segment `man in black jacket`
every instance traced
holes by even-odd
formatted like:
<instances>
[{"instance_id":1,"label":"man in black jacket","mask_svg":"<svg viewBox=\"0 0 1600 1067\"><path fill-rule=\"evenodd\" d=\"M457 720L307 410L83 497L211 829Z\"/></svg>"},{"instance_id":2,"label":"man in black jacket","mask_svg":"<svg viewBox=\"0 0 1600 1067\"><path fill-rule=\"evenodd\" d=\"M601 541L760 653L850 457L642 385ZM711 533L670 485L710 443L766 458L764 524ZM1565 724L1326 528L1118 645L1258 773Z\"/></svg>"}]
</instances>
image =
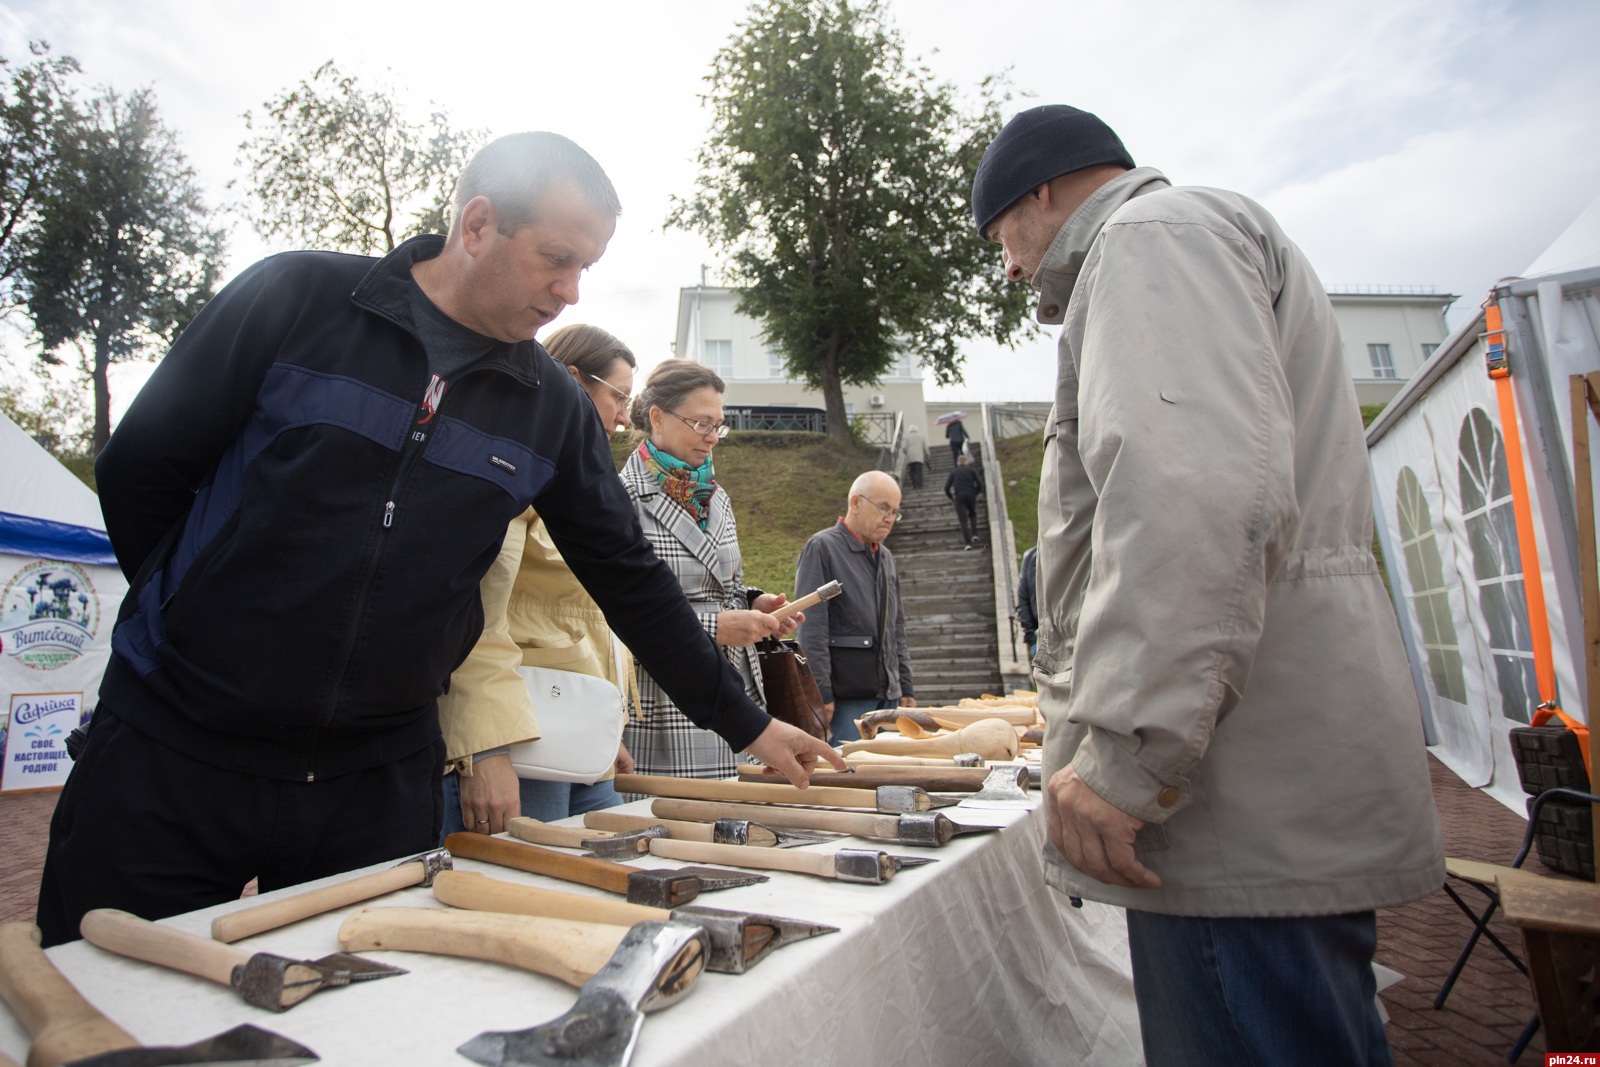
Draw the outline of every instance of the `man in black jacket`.
<instances>
[{"instance_id":1,"label":"man in black jacket","mask_svg":"<svg viewBox=\"0 0 1600 1067\"><path fill-rule=\"evenodd\" d=\"M1022 558L1020 565L1020 576L1017 591L1017 617L1023 631L1023 639L1031 658L1036 651L1038 623L1036 601L1037 545L1029 548Z\"/></svg>"},{"instance_id":2,"label":"man in black jacket","mask_svg":"<svg viewBox=\"0 0 1600 1067\"><path fill-rule=\"evenodd\" d=\"M75 938L84 911L111 906L154 919L233 899L253 876L264 891L425 850L438 839L443 753L435 701L483 629L478 587L513 517L535 504L569 564L644 666L695 721L802 783L818 756L842 763L818 741L770 719L745 697L741 679L700 627L675 578L643 538L591 402L532 337L578 297L579 274L603 254L621 208L606 174L579 146L554 134L518 134L491 143L468 164L457 185L450 236L414 237L380 260L327 253L282 254L252 266L215 298L181 336L119 424L96 468L108 533L131 586L113 631L113 653L87 741L55 810L37 917L47 946Z\"/></svg>"},{"instance_id":3,"label":"man in black jacket","mask_svg":"<svg viewBox=\"0 0 1600 1067\"><path fill-rule=\"evenodd\" d=\"M836 744L861 738L854 720L870 711L898 706L916 707L897 567L884 542L900 516L901 489L889 475L874 470L860 475L851 486L846 514L832 527L810 537L798 560L795 590L797 597L838 579L842 593L808 613L797 634L831 720L830 739Z\"/></svg>"},{"instance_id":4,"label":"man in black jacket","mask_svg":"<svg viewBox=\"0 0 1600 1067\"><path fill-rule=\"evenodd\" d=\"M976 501L985 490L984 482L980 471L972 465L970 457L962 455L957 458L955 466L948 477L944 489L947 499L954 501L964 546L969 549L978 543L978 522L976 512Z\"/></svg>"}]
</instances>

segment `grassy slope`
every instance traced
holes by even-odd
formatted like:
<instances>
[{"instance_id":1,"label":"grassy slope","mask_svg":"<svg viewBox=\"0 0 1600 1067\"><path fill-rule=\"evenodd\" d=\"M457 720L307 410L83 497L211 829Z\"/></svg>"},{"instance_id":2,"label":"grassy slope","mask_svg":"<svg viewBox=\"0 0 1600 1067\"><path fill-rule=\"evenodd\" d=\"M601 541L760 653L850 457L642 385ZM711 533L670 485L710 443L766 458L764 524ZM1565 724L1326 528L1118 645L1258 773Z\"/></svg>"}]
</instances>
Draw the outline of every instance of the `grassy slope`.
<instances>
[{"instance_id":1,"label":"grassy slope","mask_svg":"<svg viewBox=\"0 0 1600 1067\"><path fill-rule=\"evenodd\" d=\"M859 473L876 467L877 449L849 449L813 433L734 431L717 447L714 454L717 482L727 490L733 505L743 557L745 584L791 595L799 549L812 534L832 525L845 508L849 485ZM618 434L611 442L620 467L640 441L638 434Z\"/></svg>"}]
</instances>

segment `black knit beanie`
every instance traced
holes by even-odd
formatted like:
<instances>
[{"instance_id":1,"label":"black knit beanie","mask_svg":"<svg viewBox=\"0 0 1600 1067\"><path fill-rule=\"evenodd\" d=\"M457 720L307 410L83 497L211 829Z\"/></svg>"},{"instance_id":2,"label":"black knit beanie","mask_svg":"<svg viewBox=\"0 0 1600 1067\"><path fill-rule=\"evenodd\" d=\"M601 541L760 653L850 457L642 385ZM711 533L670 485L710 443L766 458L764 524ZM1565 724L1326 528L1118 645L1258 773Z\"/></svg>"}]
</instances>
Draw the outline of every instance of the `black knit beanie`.
<instances>
[{"instance_id":1,"label":"black knit beanie","mask_svg":"<svg viewBox=\"0 0 1600 1067\"><path fill-rule=\"evenodd\" d=\"M1116 134L1096 115L1065 105L1043 105L1018 113L1004 127L985 152L975 176L972 193L973 216L980 236L984 236L992 223L1021 196L1061 175L1100 164L1118 164L1133 170L1135 163Z\"/></svg>"}]
</instances>

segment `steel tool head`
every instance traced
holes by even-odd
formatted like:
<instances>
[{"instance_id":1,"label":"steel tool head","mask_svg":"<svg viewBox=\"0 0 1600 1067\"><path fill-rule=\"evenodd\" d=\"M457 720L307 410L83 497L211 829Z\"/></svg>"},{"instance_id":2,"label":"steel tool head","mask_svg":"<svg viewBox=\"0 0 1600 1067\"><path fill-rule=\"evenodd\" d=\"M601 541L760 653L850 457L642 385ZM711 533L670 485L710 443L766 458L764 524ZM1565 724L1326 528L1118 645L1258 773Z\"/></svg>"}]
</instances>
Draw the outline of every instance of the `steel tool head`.
<instances>
[{"instance_id":1,"label":"steel tool head","mask_svg":"<svg viewBox=\"0 0 1600 1067\"><path fill-rule=\"evenodd\" d=\"M831 599L840 595L842 591L841 583L837 580L832 580L815 591L822 601L826 601Z\"/></svg>"},{"instance_id":2,"label":"steel tool head","mask_svg":"<svg viewBox=\"0 0 1600 1067\"><path fill-rule=\"evenodd\" d=\"M629 931L605 966L580 989L577 1001L567 1013L548 1023L518 1032L484 1032L456 1049L461 1055L487 1067L625 1067L631 1058L646 1013L672 1005L689 991L704 968L710 951L709 937L701 926L675 922L638 922Z\"/></svg>"},{"instance_id":3,"label":"steel tool head","mask_svg":"<svg viewBox=\"0 0 1600 1067\"><path fill-rule=\"evenodd\" d=\"M245 1023L210 1038L184 1046L141 1047L121 1049L71 1061L62 1067L175 1067L182 1064L230 1064L282 1067L318 1062L319 1056L309 1048L269 1031Z\"/></svg>"},{"instance_id":4,"label":"steel tool head","mask_svg":"<svg viewBox=\"0 0 1600 1067\"><path fill-rule=\"evenodd\" d=\"M904 867L916 866L938 861L930 857L898 857L877 850L855 849L840 849L835 854L835 880L868 884L882 884L889 881L898 870Z\"/></svg>"},{"instance_id":5,"label":"steel tool head","mask_svg":"<svg viewBox=\"0 0 1600 1067\"><path fill-rule=\"evenodd\" d=\"M707 969L721 973L742 974L776 949L790 943L837 931L838 927L762 914L736 912L694 905L673 910L672 919L698 925L707 932L711 948Z\"/></svg>"},{"instance_id":6,"label":"steel tool head","mask_svg":"<svg viewBox=\"0 0 1600 1067\"><path fill-rule=\"evenodd\" d=\"M595 855L607 859L618 859L636 856L648 853L650 840L670 837L669 832L664 825L655 825L637 830L617 833L610 836L582 840L579 845Z\"/></svg>"},{"instance_id":7,"label":"steel tool head","mask_svg":"<svg viewBox=\"0 0 1600 1067\"><path fill-rule=\"evenodd\" d=\"M294 1006L321 989L348 985L351 981L366 980L408 973L405 969L363 959L349 954L339 953L314 961L295 960L262 951L250 957L248 961L233 968L230 984L246 1002L267 1010L280 1012Z\"/></svg>"},{"instance_id":8,"label":"steel tool head","mask_svg":"<svg viewBox=\"0 0 1600 1067\"><path fill-rule=\"evenodd\" d=\"M394 866L399 867L412 863L421 862L424 868L423 880L419 884L425 887L431 887L438 871L453 869L453 858L447 850L441 848L419 854L399 862Z\"/></svg>"},{"instance_id":9,"label":"steel tool head","mask_svg":"<svg viewBox=\"0 0 1600 1067\"><path fill-rule=\"evenodd\" d=\"M769 880L769 876L750 871L734 870L704 866L685 866L672 873L682 876L691 876L699 880L701 892L716 891L762 883Z\"/></svg>"},{"instance_id":10,"label":"steel tool head","mask_svg":"<svg viewBox=\"0 0 1600 1067\"><path fill-rule=\"evenodd\" d=\"M875 788L876 805L879 812L897 814L916 812L953 805L956 801L948 798L932 796L920 787L899 785L884 785Z\"/></svg>"},{"instance_id":11,"label":"steel tool head","mask_svg":"<svg viewBox=\"0 0 1600 1067\"><path fill-rule=\"evenodd\" d=\"M994 830L1000 827L985 825L968 825L955 822L939 811L901 815L898 821L897 840L903 844L924 847L941 847L956 835Z\"/></svg>"},{"instance_id":12,"label":"steel tool head","mask_svg":"<svg viewBox=\"0 0 1600 1067\"><path fill-rule=\"evenodd\" d=\"M952 759L953 765L959 767L982 768L986 765L983 757L977 753L966 753L955 755Z\"/></svg>"},{"instance_id":13,"label":"steel tool head","mask_svg":"<svg viewBox=\"0 0 1600 1067\"><path fill-rule=\"evenodd\" d=\"M829 839L821 836L776 829L749 820L722 818L713 823L712 839L714 843L747 846L789 848L818 843Z\"/></svg>"},{"instance_id":14,"label":"steel tool head","mask_svg":"<svg viewBox=\"0 0 1600 1067\"><path fill-rule=\"evenodd\" d=\"M1029 768L1019 764L1009 764L994 767L986 778L982 790L959 803L961 807L1012 807L1028 805Z\"/></svg>"},{"instance_id":15,"label":"steel tool head","mask_svg":"<svg viewBox=\"0 0 1600 1067\"><path fill-rule=\"evenodd\" d=\"M342 985L347 983L372 980L410 973L405 969L390 964L377 962L355 955L341 952L327 955L307 964L328 976L327 986Z\"/></svg>"}]
</instances>

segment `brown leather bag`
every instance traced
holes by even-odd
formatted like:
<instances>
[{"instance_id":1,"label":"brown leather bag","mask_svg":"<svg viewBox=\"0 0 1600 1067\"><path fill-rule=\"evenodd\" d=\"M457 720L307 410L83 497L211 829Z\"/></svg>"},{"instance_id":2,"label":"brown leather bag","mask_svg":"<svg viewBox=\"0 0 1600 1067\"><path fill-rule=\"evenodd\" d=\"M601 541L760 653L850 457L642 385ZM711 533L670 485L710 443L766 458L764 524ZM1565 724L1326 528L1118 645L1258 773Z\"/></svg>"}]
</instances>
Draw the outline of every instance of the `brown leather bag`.
<instances>
[{"instance_id":1,"label":"brown leather bag","mask_svg":"<svg viewBox=\"0 0 1600 1067\"><path fill-rule=\"evenodd\" d=\"M826 741L828 736L827 716L818 686L812 674L798 641L769 638L757 643L768 713L774 718L797 727L810 735Z\"/></svg>"}]
</instances>

